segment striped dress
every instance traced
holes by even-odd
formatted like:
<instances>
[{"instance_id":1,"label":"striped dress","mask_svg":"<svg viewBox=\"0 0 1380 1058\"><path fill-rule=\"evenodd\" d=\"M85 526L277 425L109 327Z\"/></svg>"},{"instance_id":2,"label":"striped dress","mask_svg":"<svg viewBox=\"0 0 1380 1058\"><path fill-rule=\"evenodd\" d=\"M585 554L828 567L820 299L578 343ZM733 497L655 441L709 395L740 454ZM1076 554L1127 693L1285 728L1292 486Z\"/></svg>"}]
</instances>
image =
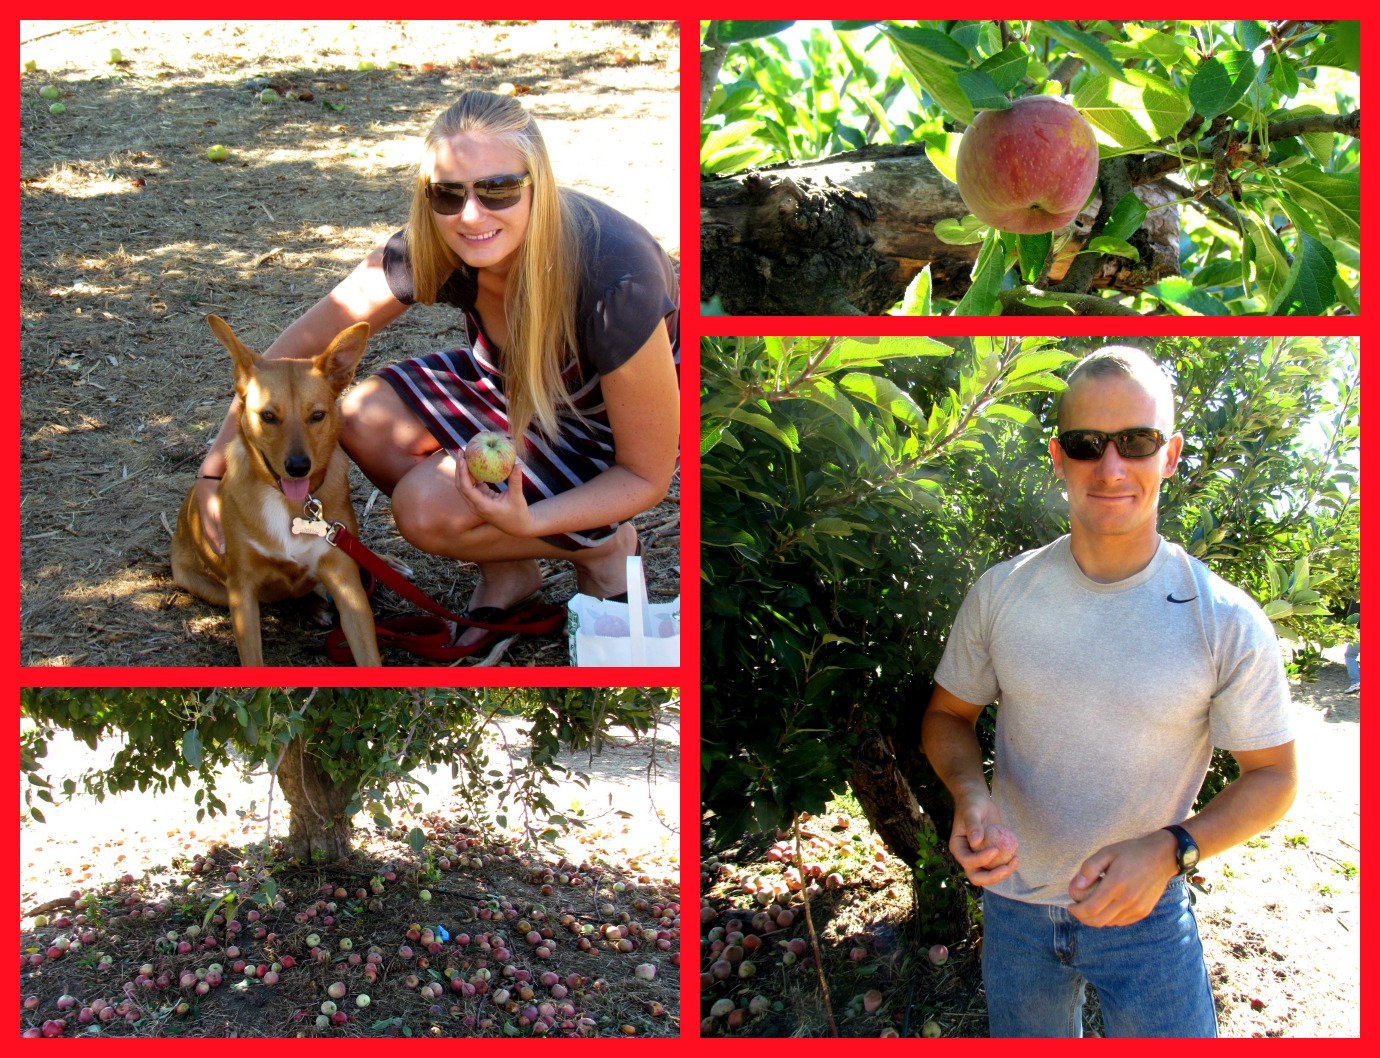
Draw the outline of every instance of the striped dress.
<instances>
[{"instance_id":1,"label":"striped dress","mask_svg":"<svg viewBox=\"0 0 1380 1058\"><path fill-rule=\"evenodd\" d=\"M531 505L589 481L614 465L615 447L599 383L599 373L613 370L639 350L664 318L679 365L679 287L673 264L644 228L608 207L588 199L600 222L597 247L576 302L581 347L563 375L578 417L569 407L559 406L557 435L549 437L532 425L526 430L523 478L524 495ZM475 279L462 266L438 292L437 300L463 309L470 346L429 354L387 366L378 373L403 399L444 449L458 454L474 434L488 430L510 433L501 357L484 334L474 309ZM412 279L402 232L394 234L385 251L384 269L395 297L406 304L412 303ZM568 551L596 546L609 538L619 527L614 523L546 537L547 541Z\"/></svg>"}]
</instances>

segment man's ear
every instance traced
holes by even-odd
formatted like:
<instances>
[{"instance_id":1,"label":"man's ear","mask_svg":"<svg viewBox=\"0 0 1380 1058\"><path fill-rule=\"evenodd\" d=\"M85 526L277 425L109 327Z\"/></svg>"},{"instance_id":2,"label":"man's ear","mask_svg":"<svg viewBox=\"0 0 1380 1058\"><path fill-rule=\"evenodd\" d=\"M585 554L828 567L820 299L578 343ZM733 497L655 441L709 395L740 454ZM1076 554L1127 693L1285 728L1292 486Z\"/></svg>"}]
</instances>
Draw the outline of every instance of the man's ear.
<instances>
[{"instance_id":1,"label":"man's ear","mask_svg":"<svg viewBox=\"0 0 1380 1058\"><path fill-rule=\"evenodd\" d=\"M1049 449L1056 478L1061 480L1065 480L1066 476L1063 463L1063 453L1056 438L1051 438L1049 444Z\"/></svg>"},{"instance_id":2,"label":"man's ear","mask_svg":"<svg viewBox=\"0 0 1380 1058\"><path fill-rule=\"evenodd\" d=\"M1175 433L1166 444L1166 456L1165 463L1162 473L1162 478L1168 478L1174 475L1177 469L1182 450L1184 439L1182 433Z\"/></svg>"}]
</instances>

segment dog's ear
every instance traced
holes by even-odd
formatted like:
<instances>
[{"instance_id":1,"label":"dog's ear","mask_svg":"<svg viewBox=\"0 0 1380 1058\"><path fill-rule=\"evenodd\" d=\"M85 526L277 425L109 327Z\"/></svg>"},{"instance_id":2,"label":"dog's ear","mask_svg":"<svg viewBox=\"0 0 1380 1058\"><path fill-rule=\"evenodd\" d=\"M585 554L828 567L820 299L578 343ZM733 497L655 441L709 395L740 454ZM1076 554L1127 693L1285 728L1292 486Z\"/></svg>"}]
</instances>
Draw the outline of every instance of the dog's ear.
<instances>
[{"instance_id":1,"label":"dog's ear","mask_svg":"<svg viewBox=\"0 0 1380 1058\"><path fill-rule=\"evenodd\" d=\"M360 322L340 332L324 352L314 359L314 370L326 378L337 396L353 381L355 371L365 350L370 333L369 323Z\"/></svg>"},{"instance_id":2,"label":"dog's ear","mask_svg":"<svg viewBox=\"0 0 1380 1058\"><path fill-rule=\"evenodd\" d=\"M231 354L235 370L235 387L237 392L241 392L254 367L262 358L238 339L225 321L218 316L208 315L207 322L214 334Z\"/></svg>"}]
</instances>

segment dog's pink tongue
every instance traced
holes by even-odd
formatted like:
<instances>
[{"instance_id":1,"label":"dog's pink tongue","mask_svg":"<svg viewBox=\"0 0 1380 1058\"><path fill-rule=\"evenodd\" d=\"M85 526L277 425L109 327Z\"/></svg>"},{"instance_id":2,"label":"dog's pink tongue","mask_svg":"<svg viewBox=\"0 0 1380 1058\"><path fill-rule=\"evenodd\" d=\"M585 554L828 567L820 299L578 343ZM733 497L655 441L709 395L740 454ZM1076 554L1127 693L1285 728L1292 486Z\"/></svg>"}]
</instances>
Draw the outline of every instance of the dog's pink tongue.
<instances>
[{"instance_id":1,"label":"dog's pink tongue","mask_svg":"<svg viewBox=\"0 0 1380 1058\"><path fill-rule=\"evenodd\" d=\"M282 493L290 500L296 502L305 501L310 491L310 478L283 478L281 482Z\"/></svg>"}]
</instances>

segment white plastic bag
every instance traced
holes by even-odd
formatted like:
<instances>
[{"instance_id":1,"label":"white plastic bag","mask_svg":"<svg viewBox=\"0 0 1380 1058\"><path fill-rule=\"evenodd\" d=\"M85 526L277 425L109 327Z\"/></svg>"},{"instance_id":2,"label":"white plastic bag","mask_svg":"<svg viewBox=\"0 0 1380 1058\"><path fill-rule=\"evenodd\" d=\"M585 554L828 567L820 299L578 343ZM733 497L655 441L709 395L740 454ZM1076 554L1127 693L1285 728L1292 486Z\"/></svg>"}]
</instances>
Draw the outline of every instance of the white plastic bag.
<instances>
[{"instance_id":1,"label":"white plastic bag","mask_svg":"<svg viewBox=\"0 0 1380 1058\"><path fill-rule=\"evenodd\" d=\"M580 594L573 596L568 605L568 637L571 664L578 666L680 666L680 600L654 604L647 600L641 556L630 556L627 561L628 603L611 602Z\"/></svg>"}]
</instances>

